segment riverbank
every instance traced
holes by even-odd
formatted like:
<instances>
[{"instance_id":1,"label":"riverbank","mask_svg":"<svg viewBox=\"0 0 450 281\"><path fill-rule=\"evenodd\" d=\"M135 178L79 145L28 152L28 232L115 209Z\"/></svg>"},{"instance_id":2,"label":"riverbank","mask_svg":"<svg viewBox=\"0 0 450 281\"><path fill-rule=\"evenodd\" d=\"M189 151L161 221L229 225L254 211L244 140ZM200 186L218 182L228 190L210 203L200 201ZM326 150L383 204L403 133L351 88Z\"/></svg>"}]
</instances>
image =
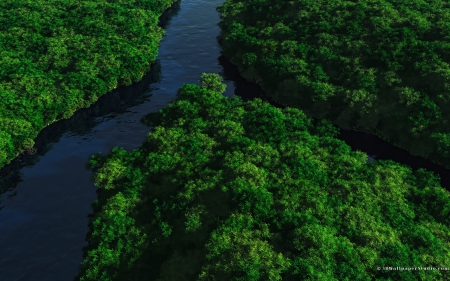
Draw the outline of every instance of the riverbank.
<instances>
[{"instance_id":1,"label":"riverbank","mask_svg":"<svg viewBox=\"0 0 450 281\"><path fill-rule=\"evenodd\" d=\"M147 0L132 2L117 3L90 1L83 1L75 5L69 0L49 1L18 1L1 1L0 8L3 14L0 27L0 48L3 52L0 61L2 67L0 73L0 168L22 153L34 153L34 139L43 128L59 120L71 117L76 110L88 107L108 92L122 85L128 85L141 80L158 54L158 47L164 33L163 29L158 26L158 19L176 0L153 1Z\"/></svg>"},{"instance_id":2,"label":"riverbank","mask_svg":"<svg viewBox=\"0 0 450 281\"><path fill-rule=\"evenodd\" d=\"M340 134L336 137L345 142L355 150L363 151L369 155L377 155L376 159L389 160L409 166L415 171L421 168L431 171L440 177L441 181L441 186L450 192L450 173L449 169L424 157L412 155L407 150L400 148L389 142L372 134L354 130L346 130L334 125L339 128ZM224 70L223 75L225 79L233 81L236 86L236 95L241 97L245 101L258 98L268 102L275 107L282 109L286 106L274 100L261 86L242 77L239 68L222 55L219 60ZM316 124L320 119L308 116L313 119ZM220 36L218 40L220 45Z\"/></svg>"},{"instance_id":3,"label":"riverbank","mask_svg":"<svg viewBox=\"0 0 450 281\"><path fill-rule=\"evenodd\" d=\"M447 73L449 69L447 41L450 31L445 25L448 9L434 3L418 6L383 0L377 5L339 1L331 3L327 1L267 1L255 3L237 0L228 0L217 9L221 13L222 45L224 56L237 65L242 76L261 85L267 95L280 103L301 109L310 117L326 118L345 130L355 129L372 134L409 151L413 155L421 156L450 169L450 105ZM378 21L390 23L379 26ZM426 27L418 23L426 23Z\"/></svg>"},{"instance_id":4,"label":"riverbank","mask_svg":"<svg viewBox=\"0 0 450 281\"><path fill-rule=\"evenodd\" d=\"M230 280L238 276L248 280L291 280L323 278L327 280L370 280L384 278L402 279L425 278L421 271L382 271L375 269L384 262L408 264L415 263L421 267L435 267L449 262L447 240L449 217L445 208L450 202L450 193L440 186L438 177L423 168L413 172L410 167L388 160L378 160L367 164L367 154L352 149L336 137L340 131L325 119L315 122L298 109L290 108L279 109L257 98L249 101L222 96L224 85L220 86L221 76L206 73L203 85L185 84L177 91L177 98L166 107L145 117L145 123L153 127L142 146L130 151L117 146L107 154L97 153L90 158L87 166L94 174L93 181L99 189L98 199L93 204L94 214L91 218L92 234L88 252L76 280L144 280L152 276L158 280ZM449 274L444 271L425 272L428 278L445 281Z\"/></svg>"}]
</instances>

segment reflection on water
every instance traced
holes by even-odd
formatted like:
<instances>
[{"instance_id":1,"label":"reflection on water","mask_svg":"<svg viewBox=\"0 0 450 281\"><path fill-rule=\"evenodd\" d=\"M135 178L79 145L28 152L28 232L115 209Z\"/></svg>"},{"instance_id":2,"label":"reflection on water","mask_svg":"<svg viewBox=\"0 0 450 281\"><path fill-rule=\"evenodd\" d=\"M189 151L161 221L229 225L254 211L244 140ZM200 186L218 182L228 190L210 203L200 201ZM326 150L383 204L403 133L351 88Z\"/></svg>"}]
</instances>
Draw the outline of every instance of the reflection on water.
<instances>
[{"instance_id":1,"label":"reflection on water","mask_svg":"<svg viewBox=\"0 0 450 281\"><path fill-rule=\"evenodd\" d=\"M110 120L120 114L128 113L132 113L129 108L149 101L151 97L154 87L151 83L159 83L161 76L161 65L158 59L152 65L152 69L144 76L142 81L134 84L128 87L120 87L104 96L100 97L98 101L89 108L80 110L69 119L60 121L50 125L41 132L35 140L35 146L37 153L31 155L23 154L18 157L8 165L0 170L0 194L14 189L23 179L22 168L26 167L30 168L40 161L41 157L46 155L60 139L75 136L86 136L91 133L98 131L99 128L94 128L100 124ZM40 170L36 169L35 173L44 174L52 173L52 169L48 167ZM85 137L81 141L89 141L93 138ZM60 157L65 157L63 153Z\"/></svg>"},{"instance_id":2,"label":"reflection on water","mask_svg":"<svg viewBox=\"0 0 450 281\"><path fill-rule=\"evenodd\" d=\"M121 87L99 99L91 108L81 110L69 119L58 122L49 126L41 132L36 140L37 153L33 155L22 155L5 168L0 171L0 189L1 195L0 212L0 281L71 281L78 272L78 267L83 258L83 249L86 245L85 236L88 231L88 216L92 211L90 205L96 198L96 188L90 180L92 173L84 168L89 156L100 151L105 154L115 146L121 146L129 150L140 146L150 128L139 122L142 116L150 112L154 112L166 106L172 100L182 83L197 83L202 72L219 73L221 68L217 61L220 51L216 38L220 31L217 25L220 19L215 9L223 0L183 0L166 18L166 35L161 42L157 61L152 65L151 72L144 76L143 80L128 87ZM227 88L225 95L232 96L234 92L233 82L225 81Z\"/></svg>"},{"instance_id":3,"label":"reflection on water","mask_svg":"<svg viewBox=\"0 0 450 281\"><path fill-rule=\"evenodd\" d=\"M368 155L367 158L366 162L369 163L376 161L377 157L376 155Z\"/></svg>"},{"instance_id":4,"label":"reflection on water","mask_svg":"<svg viewBox=\"0 0 450 281\"><path fill-rule=\"evenodd\" d=\"M261 97L276 106L281 106L265 96L264 92L254 83L247 82L239 76L234 66L221 56L220 47L217 41L220 31L218 26L219 16L215 9L224 0L183 0L179 6L174 5L172 11L164 16L166 35L161 42L157 60L152 66L151 72L144 76L143 80L128 87L121 87L99 99L91 108L81 110L68 120L64 120L51 125L41 132L36 140L37 153L33 155L22 155L0 171L0 194L5 193L1 196L0 213L0 281L70 281L77 274L79 265L83 258L82 251L87 244L84 240L88 229L88 216L92 211L90 205L96 198L95 187L91 181L92 173L84 168L89 156L100 151L105 155L113 146L121 146L129 150L140 146L150 128L140 123L141 117L150 112L155 112L164 107L174 98L179 87L184 83L197 83L202 72L222 74L227 86L226 96L239 95L246 99ZM378 159L392 159L401 163L427 167L427 162L407 157L400 149L394 150L385 142L374 137L369 140L361 133L341 130L340 138L347 142L352 148L364 151ZM448 181L448 175L442 182ZM433 171L439 170L430 166Z\"/></svg>"},{"instance_id":5,"label":"reflection on water","mask_svg":"<svg viewBox=\"0 0 450 281\"><path fill-rule=\"evenodd\" d=\"M365 133L357 131L340 129L340 133L337 138L344 141L354 150L359 150L368 154L366 163L370 164L377 160L390 160L410 166L414 170L420 168L424 168L440 176L441 180L441 186L450 191L450 171L442 166L441 166L421 157L412 155L407 151L397 147L375 136ZM234 81L236 88L236 95L240 96L245 100L251 99L257 97L267 101L274 106L281 108L286 107L266 95L264 91L255 83L247 81L238 74L237 67L221 55L218 59L223 68L222 76L226 79ZM313 125L320 120L313 118ZM216 39L220 42L220 36Z\"/></svg>"}]
</instances>

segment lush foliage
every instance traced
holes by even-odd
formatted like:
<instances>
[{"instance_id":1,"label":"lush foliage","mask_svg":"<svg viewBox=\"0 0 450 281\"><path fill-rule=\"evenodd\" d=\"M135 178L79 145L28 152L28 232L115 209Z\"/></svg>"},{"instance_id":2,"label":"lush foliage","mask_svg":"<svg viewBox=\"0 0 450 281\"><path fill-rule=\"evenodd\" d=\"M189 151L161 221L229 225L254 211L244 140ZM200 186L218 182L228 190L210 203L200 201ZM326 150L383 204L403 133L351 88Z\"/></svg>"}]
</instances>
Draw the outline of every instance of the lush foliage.
<instances>
[{"instance_id":1,"label":"lush foliage","mask_svg":"<svg viewBox=\"0 0 450 281\"><path fill-rule=\"evenodd\" d=\"M446 1L426 0L363 0L353 1L331 0L227 0L218 9L221 14L222 44L225 56L238 66L244 77L259 82L278 102L301 109L309 116L325 117L345 129L354 128L376 134L413 153L441 162L450 168L450 26L450 7Z\"/></svg>"},{"instance_id":2,"label":"lush foliage","mask_svg":"<svg viewBox=\"0 0 450 281\"><path fill-rule=\"evenodd\" d=\"M24 150L31 150L34 144L33 140L42 129L49 124L61 119L70 117L76 109L90 106L102 95L120 85L127 85L140 80L156 57L159 42L165 32L158 25L158 18L175 0L132 0L128 1L114 0L93 1L43 0L5 0L0 3L0 168Z\"/></svg>"},{"instance_id":3,"label":"lush foliage","mask_svg":"<svg viewBox=\"0 0 450 281\"><path fill-rule=\"evenodd\" d=\"M154 127L141 147L131 151L116 147L107 156L93 155L87 165L94 173L93 179L100 190L98 199L93 205L95 215L92 219L92 242L77 280L155 280L162 281L195 280L251 281L256 280L449 280L449 271L428 270L382 271L376 267L391 266L440 267L450 264L450 193L440 186L438 177L423 169L413 172L409 167L390 161L377 161L366 164L366 154L352 149L335 137L339 132L327 121L321 121L316 127L302 111L293 108L279 109L257 99L245 102L238 98L226 98L218 91L220 82L217 75L205 74L201 77L202 85L184 84L173 101L165 108L144 118L144 122Z\"/></svg>"}]
</instances>

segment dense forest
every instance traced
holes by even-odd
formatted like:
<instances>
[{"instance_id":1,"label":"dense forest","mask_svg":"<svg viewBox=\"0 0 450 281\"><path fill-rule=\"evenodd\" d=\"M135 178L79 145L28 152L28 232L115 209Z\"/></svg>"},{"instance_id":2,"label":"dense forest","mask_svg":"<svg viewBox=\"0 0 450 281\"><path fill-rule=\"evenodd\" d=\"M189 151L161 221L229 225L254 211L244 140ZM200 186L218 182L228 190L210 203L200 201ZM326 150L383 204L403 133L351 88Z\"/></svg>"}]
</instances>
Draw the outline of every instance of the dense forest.
<instances>
[{"instance_id":1,"label":"dense forest","mask_svg":"<svg viewBox=\"0 0 450 281\"><path fill-rule=\"evenodd\" d=\"M419 155L450 168L450 25L450 5L448 1L432 0L360 0L356 1L326 0L295 0L289 1L267 0L227 0L218 9L221 15L222 45L224 55L239 67L241 73L246 79L258 82L277 102L301 109L308 116L326 118L344 129L354 129L374 134L400 147L408 150L414 155Z\"/></svg>"},{"instance_id":2,"label":"dense forest","mask_svg":"<svg viewBox=\"0 0 450 281\"><path fill-rule=\"evenodd\" d=\"M280 109L258 99L245 101L238 97L229 98L222 95L225 85L218 74L203 74L200 79L201 87L194 84L184 84L168 106L158 112L146 115L141 121L152 127L141 147L129 152L118 146L105 156L100 153L92 156L86 166L94 172L93 180L98 188L98 199L92 204L95 215L91 219L92 239L76 280L152 280L165 281L188 280L246 281L269 280L352 280L449 280L449 270L379 270L383 267L396 266L432 267L437 269L450 263L450 215L450 193L440 186L438 177L422 168L414 172L408 167L389 160L366 163L366 153L351 150L343 141L336 139L339 130L323 119L316 124L300 110L293 108Z\"/></svg>"},{"instance_id":3,"label":"dense forest","mask_svg":"<svg viewBox=\"0 0 450 281\"><path fill-rule=\"evenodd\" d=\"M43 128L59 120L69 118L78 109L88 107L104 94L121 85L128 85L140 80L145 72L149 71L150 65L156 58L159 43L165 31L158 26L158 17L176 0L127 0L81 1L57 0L53 1L41 0L5 0L0 2L0 158L0 168L23 152L33 153L34 139Z\"/></svg>"},{"instance_id":4,"label":"dense forest","mask_svg":"<svg viewBox=\"0 0 450 281\"><path fill-rule=\"evenodd\" d=\"M75 281L151 280L169 281L348 280L450 280L450 255L450 192L441 187L439 177L424 169L413 170L409 167L386 159L366 163L367 154L352 149L336 137L339 132L332 124L373 133L415 153L450 166L449 91L449 4L443 1L373 0L369 1L307 0L280 1L270 0L227 0L218 9L221 15L222 45L224 53L247 79L258 82L268 94L287 107L281 110L258 98L248 101L223 96L226 87L220 75L203 73L199 85L185 83L167 107L144 117L141 121L150 127L143 145L131 151L116 146L106 156L99 153L91 156L86 166L93 173L92 180L98 188L98 198L93 202L89 225L92 236ZM155 60L164 31L158 24L158 18L175 0L34 1L7 0L0 3L0 168L22 152L33 153L34 139L44 127L96 102L98 98L116 87L139 81ZM406 268L395 270L384 269L397 266Z\"/></svg>"}]
</instances>

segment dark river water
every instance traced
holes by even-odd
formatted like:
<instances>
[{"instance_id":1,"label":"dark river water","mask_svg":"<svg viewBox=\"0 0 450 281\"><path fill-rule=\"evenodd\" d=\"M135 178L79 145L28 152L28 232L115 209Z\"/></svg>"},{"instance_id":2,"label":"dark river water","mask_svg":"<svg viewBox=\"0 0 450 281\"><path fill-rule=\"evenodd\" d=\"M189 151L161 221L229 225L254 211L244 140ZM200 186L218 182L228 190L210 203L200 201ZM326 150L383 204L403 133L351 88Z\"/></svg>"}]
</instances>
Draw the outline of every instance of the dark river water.
<instances>
[{"instance_id":1,"label":"dark river water","mask_svg":"<svg viewBox=\"0 0 450 281\"><path fill-rule=\"evenodd\" d=\"M121 146L129 150L140 146L150 128L139 123L140 118L150 112L154 112L166 106L183 83L197 83L202 72L222 74L227 85L226 96L238 95L248 99L259 97L266 99L262 90L255 84L246 82L239 76L235 67L222 57L218 42L220 31L218 26L219 16L215 9L223 0L183 0L165 15L166 22L162 23L167 32L161 43L158 57L150 72L145 75L142 81L127 87L121 87L99 99L91 108L78 111L72 118L52 124L41 132L36 140L37 153L33 155L22 155L0 171L0 247L0 281L71 281L78 274L78 267L83 259L83 249L87 244L84 237L88 231L88 216L92 211L90 205L96 198L96 188L90 180L92 173L84 168L90 155L100 151L105 155L112 147ZM441 175L443 185L448 189L450 183L448 170L393 146L378 138L357 132L341 130L340 138L353 147L375 156L367 160L390 159L417 168L424 167ZM269 99L272 104L279 106Z\"/></svg>"}]
</instances>

